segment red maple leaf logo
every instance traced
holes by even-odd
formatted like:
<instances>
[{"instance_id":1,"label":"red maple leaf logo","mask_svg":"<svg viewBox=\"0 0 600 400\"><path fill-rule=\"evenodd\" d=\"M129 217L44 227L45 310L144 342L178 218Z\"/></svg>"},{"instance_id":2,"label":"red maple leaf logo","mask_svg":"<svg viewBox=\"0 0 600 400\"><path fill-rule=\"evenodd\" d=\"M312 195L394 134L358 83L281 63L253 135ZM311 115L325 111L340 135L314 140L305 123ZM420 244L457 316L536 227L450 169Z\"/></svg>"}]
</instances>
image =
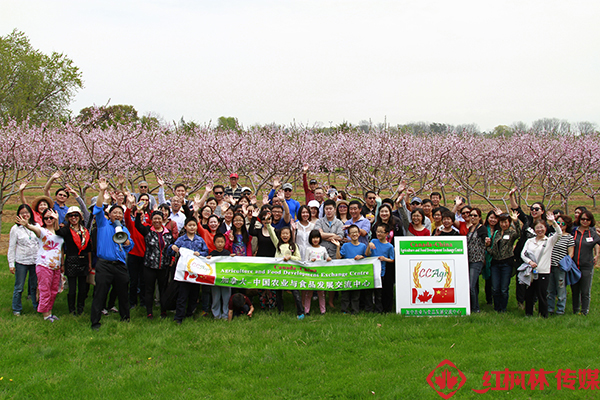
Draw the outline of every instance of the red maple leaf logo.
<instances>
[{"instance_id":1,"label":"red maple leaf logo","mask_svg":"<svg viewBox=\"0 0 600 400\"><path fill-rule=\"evenodd\" d=\"M428 291L424 291L422 294L417 297L421 302L426 302L432 298L432 296Z\"/></svg>"},{"instance_id":2,"label":"red maple leaf logo","mask_svg":"<svg viewBox=\"0 0 600 400\"><path fill-rule=\"evenodd\" d=\"M436 384L440 389L441 390L448 388L448 389L452 390L455 385L457 384L458 380L458 378L452 376L452 372L448 370L444 370L441 376L437 376L435 379Z\"/></svg>"}]
</instances>

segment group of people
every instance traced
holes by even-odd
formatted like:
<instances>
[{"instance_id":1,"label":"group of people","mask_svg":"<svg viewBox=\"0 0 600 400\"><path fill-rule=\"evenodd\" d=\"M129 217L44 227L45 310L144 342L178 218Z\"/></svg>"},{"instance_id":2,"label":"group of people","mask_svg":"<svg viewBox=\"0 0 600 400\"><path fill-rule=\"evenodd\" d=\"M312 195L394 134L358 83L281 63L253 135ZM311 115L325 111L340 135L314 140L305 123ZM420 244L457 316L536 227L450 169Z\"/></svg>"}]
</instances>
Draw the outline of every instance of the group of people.
<instances>
[{"instance_id":1,"label":"group of people","mask_svg":"<svg viewBox=\"0 0 600 400\"><path fill-rule=\"evenodd\" d=\"M566 305L567 265L580 271L581 278L571 284L573 312L587 314L589 310L593 267L598 257L600 245L593 214L583 207L578 207L573 218L557 210L547 214L543 203L533 203L527 215L518 205L514 190L510 191L511 211L506 214L496 207L484 219L479 208L469 206L458 196L451 210L441 205L442 195L435 191L426 199L419 198L411 188L401 183L396 199L382 199L370 190L366 192L362 202L333 187L325 188L307 177L308 167L304 166L302 173L304 196L302 204L293 197L293 184L274 181L271 191L264 195L260 204L250 188L239 186L237 173L230 174L230 185L207 185L203 194L188 200L185 185L175 184L173 196L167 200L163 181L159 178L157 197L152 196L147 181L139 181L137 194L123 190L124 179L118 176L114 190L109 190L109 183L103 179L98 181L99 192L89 209L76 191L67 186L56 189L54 201L50 196L50 189L61 173L53 174L44 188L44 195L28 203L23 195L28 183L21 184L16 223L11 229L8 255L9 267L15 278L12 310L17 317L22 311L22 294L28 274L28 290L33 305L50 323L59 319L52 312L55 299L63 284L63 273L68 283L68 312L78 315L83 313L90 285L95 286L90 314L92 328L98 330L103 313L118 312L122 320L129 320L131 307L143 306L149 319L154 318L155 302L159 304L161 318L166 318L168 310L175 310L175 322L180 323L195 314L230 320L241 314L252 316L254 296L262 309L284 310L282 290L242 290L174 281L174 269L180 249L187 248L199 256L257 256L309 262L376 257L381 261L382 289L339 291L339 307L343 313L393 312L395 273L393 239L397 236L466 236L468 252L471 312L479 312L479 276L485 280L485 298L499 313L507 310L511 278L516 270L516 295L519 306L532 316L536 301L540 315L564 314ZM313 294L321 314L334 307L336 292L292 290L298 320L310 314ZM69 196L74 196L79 206L66 206Z\"/></svg>"}]
</instances>

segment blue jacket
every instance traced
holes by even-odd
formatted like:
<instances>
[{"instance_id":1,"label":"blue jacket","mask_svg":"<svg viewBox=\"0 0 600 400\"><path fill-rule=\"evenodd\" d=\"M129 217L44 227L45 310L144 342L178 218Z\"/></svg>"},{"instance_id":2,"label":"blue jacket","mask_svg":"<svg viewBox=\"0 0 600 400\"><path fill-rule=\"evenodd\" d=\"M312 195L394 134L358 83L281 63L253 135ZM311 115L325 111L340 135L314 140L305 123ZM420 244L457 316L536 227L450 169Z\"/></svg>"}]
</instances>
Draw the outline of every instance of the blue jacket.
<instances>
[{"instance_id":1,"label":"blue jacket","mask_svg":"<svg viewBox=\"0 0 600 400\"><path fill-rule=\"evenodd\" d=\"M96 218L97 232L97 254L98 258L110 261L119 261L125 264L126 260L127 254L134 246L130 233L124 225L124 223L122 229L128 236L130 243L129 247L118 244L113 241L113 236L115 233L115 224L110 222L104 215L104 209L94 205L93 213Z\"/></svg>"},{"instance_id":2,"label":"blue jacket","mask_svg":"<svg viewBox=\"0 0 600 400\"><path fill-rule=\"evenodd\" d=\"M572 258L567 255L559 262L559 264L562 270L565 271L565 281L567 285L571 285L577 283L581 277L581 273L579 269L575 263Z\"/></svg>"}]
</instances>

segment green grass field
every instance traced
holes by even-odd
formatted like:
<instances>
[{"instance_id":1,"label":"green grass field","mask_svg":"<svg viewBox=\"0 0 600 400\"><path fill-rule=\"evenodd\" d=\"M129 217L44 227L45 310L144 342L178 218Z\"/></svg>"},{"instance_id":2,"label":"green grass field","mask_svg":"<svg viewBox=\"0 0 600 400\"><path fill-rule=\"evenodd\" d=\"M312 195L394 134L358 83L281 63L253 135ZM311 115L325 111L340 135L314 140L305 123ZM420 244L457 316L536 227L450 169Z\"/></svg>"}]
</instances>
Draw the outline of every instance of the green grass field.
<instances>
[{"instance_id":1,"label":"green grass field","mask_svg":"<svg viewBox=\"0 0 600 400\"><path fill-rule=\"evenodd\" d=\"M547 375L549 386L542 391L525 390L518 386L512 390L479 394L470 390L483 388L484 371L515 370L597 369L599 365L597 332L600 318L596 300L600 284L596 276L590 314L586 317L569 314L544 320L538 317L527 318L517 309L512 288L508 314L497 315L489 305L484 305L482 314L465 317L418 318L395 315L343 315L336 309L298 321L293 313L291 296L286 297L287 307L283 314L258 311L253 319L237 319L230 323L199 317L178 326L171 320L147 320L140 308L133 309L130 323L119 322L117 314L104 317L100 332L90 330L89 313L91 297L87 300L85 313L79 317L67 315L66 294L58 294L54 311L61 319L54 323L43 321L24 297L24 315L14 318L10 307L14 280L4 259L0 263L0 355L0 398L37 399L68 398L152 398L267 399L355 399L370 398L393 399L441 399L425 380L429 372L445 359L452 361L466 376L466 382L452 399L489 398L598 398L593 390L580 390L577 378L574 391L567 389L557 390L554 374Z\"/></svg>"}]
</instances>

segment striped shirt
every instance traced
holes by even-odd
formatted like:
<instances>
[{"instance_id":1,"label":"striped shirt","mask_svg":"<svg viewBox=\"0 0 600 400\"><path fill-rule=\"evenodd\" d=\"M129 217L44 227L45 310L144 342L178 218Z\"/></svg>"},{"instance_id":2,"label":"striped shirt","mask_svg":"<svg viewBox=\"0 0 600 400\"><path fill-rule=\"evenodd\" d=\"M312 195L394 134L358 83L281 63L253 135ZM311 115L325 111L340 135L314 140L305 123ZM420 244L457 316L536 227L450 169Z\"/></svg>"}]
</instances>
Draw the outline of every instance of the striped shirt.
<instances>
[{"instance_id":1,"label":"striped shirt","mask_svg":"<svg viewBox=\"0 0 600 400\"><path fill-rule=\"evenodd\" d=\"M552 252L551 261L551 267L558 267L559 263L568 253L568 248L576 246L572 235L566 232L559 240L555 245Z\"/></svg>"}]
</instances>

